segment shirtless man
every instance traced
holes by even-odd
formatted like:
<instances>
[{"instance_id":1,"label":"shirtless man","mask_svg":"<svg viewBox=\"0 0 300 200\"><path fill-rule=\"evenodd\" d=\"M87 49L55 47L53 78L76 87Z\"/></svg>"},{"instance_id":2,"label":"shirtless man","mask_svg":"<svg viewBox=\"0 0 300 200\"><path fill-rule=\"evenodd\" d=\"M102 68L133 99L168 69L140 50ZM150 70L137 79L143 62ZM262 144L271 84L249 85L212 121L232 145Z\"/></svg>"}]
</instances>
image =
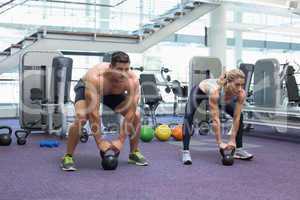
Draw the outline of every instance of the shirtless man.
<instances>
[{"instance_id":1,"label":"shirtless man","mask_svg":"<svg viewBox=\"0 0 300 200\"><path fill-rule=\"evenodd\" d=\"M137 109L140 96L139 89L139 79L130 69L130 60L128 55L123 52L119 51L113 53L111 57L111 63L105 63L99 64L88 70L86 74L80 79L74 89L76 95L75 100L75 106L76 118L69 130L67 145L67 151L62 160L61 164L61 168L66 171L75 171L76 169L73 158L73 154L80 137L81 129L86 123L89 120L90 127L98 148L101 151L105 152L109 150L116 152L120 152L128 135L130 136L130 152L128 162L134 164L141 166L149 165L139 150L138 145L141 126L140 119L140 114ZM99 111L100 103L107 105L109 107L116 112L124 116L124 119L120 129L120 133L118 139L111 141L103 140L100 125L100 116Z\"/></svg>"},{"instance_id":2,"label":"shirtless man","mask_svg":"<svg viewBox=\"0 0 300 200\"><path fill-rule=\"evenodd\" d=\"M183 144L183 151L182 158L183 164L188 165L192 164L191 154L190 156L189 146L194 114L197 108L203 100L209 99L209 109L212 121L212 128L215 134L216 142L220 149L231 149L236 148L234 157L238 159L249 160L253 158L253 155L242 149L243 143L242 139L243 135L243 123L242 108L245 100L246 94L243 88L245 83L245 75L238 69L234 69L224 73L217 79L209 79L203 80L200 84L193 87L190 93L187 105L185 111L183 133L184 131ZM220 114L220 109L224 109L233 119L230 138L228 143L223 143L221 136L221 123L219 118Z\"/></svg>"}]
</instances>

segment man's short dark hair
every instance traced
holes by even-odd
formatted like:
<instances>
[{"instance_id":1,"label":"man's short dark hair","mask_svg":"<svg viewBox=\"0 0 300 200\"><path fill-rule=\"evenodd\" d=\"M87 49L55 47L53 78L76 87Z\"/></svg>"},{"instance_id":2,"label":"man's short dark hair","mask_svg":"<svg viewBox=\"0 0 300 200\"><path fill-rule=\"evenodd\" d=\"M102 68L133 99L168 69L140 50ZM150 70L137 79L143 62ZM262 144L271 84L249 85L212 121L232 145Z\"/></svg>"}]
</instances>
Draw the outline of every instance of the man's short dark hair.
<instances>
[{"instance_id":1,"label":"man's short dark hair","mask_svg":"<svg viewBox=\"0 0 300 200\"><path fill-rule=\"evenodd\" d=\"M113 52L111 56L111 65L115 66L117 62L118 63L130 63L130 59L128 55L129 54L124 53L126 52L119 51L115 51L117 52Z\"/></svg>"}]
</instances>

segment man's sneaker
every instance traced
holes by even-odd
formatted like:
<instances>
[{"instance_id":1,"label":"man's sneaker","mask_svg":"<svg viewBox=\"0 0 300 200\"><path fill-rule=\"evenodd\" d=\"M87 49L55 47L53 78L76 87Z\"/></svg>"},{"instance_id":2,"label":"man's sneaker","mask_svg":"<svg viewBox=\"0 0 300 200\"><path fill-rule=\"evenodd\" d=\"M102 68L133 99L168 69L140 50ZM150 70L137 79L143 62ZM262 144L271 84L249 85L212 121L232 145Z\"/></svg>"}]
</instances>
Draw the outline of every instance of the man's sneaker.
<instances>
[{"instance_id":1,"label":"man's sneaker","mask_svg":"<svg viewBox=\"0 0 300 200\"><path fill-rule=\"evenodd\" d=\"M72 157L73 156L66 155L62 158L61 165L62 170L67 171L76 171L77 169L75 167L74 161Z\"/></svg>"},{"instance_id":2,"label":"man's sneaker","mask_svg":"<svg viewBox=\"0 0 300 200\"><path fill-rule=\"evenodd\" d=\"M192 163L191 154L190 156L190 151L188 150L183 150L182 153L182 160L183 164L187 165L191 165Z\"/></svg>"},{"instance_id":3,"label":"man's sneaker","mask_svg":"<svg viewBox=\"0 0 300 200\"><path fill-rule=\"evenodd\" d=\"M135 151L134 152L129 154L129 156L128 163L137 165L142 166L147 166L148 164L148 163L142 154L137 150Z\"/></svg>"},{"instance_id":4,"label":"man's sneaker","mask_svg":"<svg viewBox=\"0 0 300 200\"><path fill-rule=\"evenodd\" d=\"M237 148L235 152L234 157L236 159L247 160L251 160L254 156L241 148Z\"/></svg>"}]
</instances>

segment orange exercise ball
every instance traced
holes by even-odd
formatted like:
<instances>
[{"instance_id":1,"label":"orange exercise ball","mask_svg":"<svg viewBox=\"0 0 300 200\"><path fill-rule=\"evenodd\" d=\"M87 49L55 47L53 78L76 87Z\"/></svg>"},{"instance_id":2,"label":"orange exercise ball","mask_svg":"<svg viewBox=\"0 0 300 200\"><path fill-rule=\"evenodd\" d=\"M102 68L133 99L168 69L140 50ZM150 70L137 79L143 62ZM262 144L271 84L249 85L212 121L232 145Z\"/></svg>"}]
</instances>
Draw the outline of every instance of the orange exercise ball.
<instances>
[{"instance_id":1,"label":"orange exercise ball","mask_svg":"<svg viewBox=\"0 0 300 200\"><path fill-rule=\"evenodd\" d=\"M182 125L178 125L172 129L172 136L175 140L180 141L184 140L183 139L183 136Z\"/></svg>"}]
</instances>

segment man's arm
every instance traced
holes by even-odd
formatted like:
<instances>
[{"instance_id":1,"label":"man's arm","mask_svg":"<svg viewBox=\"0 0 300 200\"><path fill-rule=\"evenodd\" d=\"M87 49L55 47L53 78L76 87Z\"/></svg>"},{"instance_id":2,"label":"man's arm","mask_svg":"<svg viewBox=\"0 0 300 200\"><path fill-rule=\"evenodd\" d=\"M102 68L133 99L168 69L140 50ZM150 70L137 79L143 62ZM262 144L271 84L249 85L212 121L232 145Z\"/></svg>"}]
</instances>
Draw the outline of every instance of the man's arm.
<instances>
[{"instance_id":1,"label":"man's arm","mask_svg":"<svg viewBox=\"0 0 300 200\"><path fill-rule=\"evenodd\" d=\"M133 88L132 91L130 102L129 102L131 106L130 105L129 120L132 121L132 117L134 117L137 109L140 98L140 92L139 81L136 79L134 79L132 85L133 83L132 88Z\"/></svg>"},{"instance_id":2,"label":"man's arm","mask_svg":"<svg viewBox=\"0 0 300 200\"><path fill-rule=\"evenodd\" d=\"M93 135L98 146L100 144L101 136L101 125L99 109L100 105L100 100L99 96L95 91L91 91L91 89L86 88L85 94L86 98L87 109L87 113L91 129Z\"/></svg>"},{"instance_id":3,"label":"man's arm","mask_svg":"<svg viewBox=\"0 0 300 200\"><path fill-rule=\"evenodd\" d=\"M126 114L125 119L129 122L131 122L132 121L138 106L139 101L140 97L140 90L139 83L138 79L134 79L129 85L128 94L126 100L122 103L120 104L116 110L116 112L122 113L126 112Z\"/></svg>"},{"instance_id":4,"label":"man's arm","mask_svg":"<svg viewBox=\"0 0 300 200\"><path fill-rule=\"evenodd\" d=\"M100 94L99 94L94 91L89 90L91 89L87 89L85 93L87 106L87 113L91 129L93 135L96 143L99 150L106 152L107 150L111 148L111 144L109 141L103 140L102 141L101 124L101 117L99 112L100 102Z\"/></svg>"},{"instance_id":5,"label":"man's arm","mask_svg":"<svg viewBox=\"0 0 300 200\"><path fill-rule=\"evenodd\" d=\"M103 85L103 78L101 74L100 70L95 67L93 67L93 68L89 70L85 77L86 81L86 85L85 94L87 109L87 114L89 121L92 133L98 146L99 146L101 138L101 125L99 109L100 109L100 97L102 93L103 89L102 87Z\"/></svg>"}]
</instances>

